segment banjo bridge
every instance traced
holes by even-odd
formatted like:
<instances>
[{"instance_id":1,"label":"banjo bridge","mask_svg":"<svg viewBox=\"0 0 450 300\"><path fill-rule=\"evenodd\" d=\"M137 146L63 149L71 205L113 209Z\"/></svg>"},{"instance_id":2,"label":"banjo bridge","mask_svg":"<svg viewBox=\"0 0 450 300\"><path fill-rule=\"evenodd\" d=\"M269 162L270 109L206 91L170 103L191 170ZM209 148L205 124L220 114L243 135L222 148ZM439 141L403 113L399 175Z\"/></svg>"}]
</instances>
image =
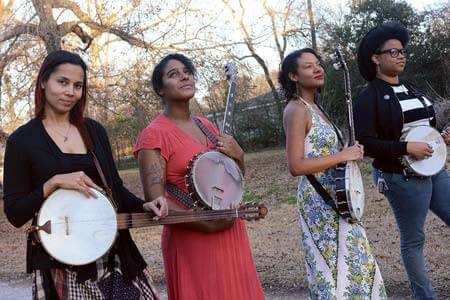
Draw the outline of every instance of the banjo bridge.
<instances>
[{"instance_id":1,"label":"banjo bridge","mask_svg":"<svg viewBox=\"0 0 450 300\"><path fill-rule=\"evenodd\" d=\"M214 191L222 193L224 193L224 190L216 186L213 186L211 189Z\"/></svg>"},{"instance_id":2,"label":"banjo bridge","mask_svg":"<svg viewBox=\"0 0 450 300\"><path fill-rule=\"evenodd\" d=\"M68 217L66 216L64 216L65 230L66 235L68 236L69 234L69 230Z\"/></svg>"}]
</instances>

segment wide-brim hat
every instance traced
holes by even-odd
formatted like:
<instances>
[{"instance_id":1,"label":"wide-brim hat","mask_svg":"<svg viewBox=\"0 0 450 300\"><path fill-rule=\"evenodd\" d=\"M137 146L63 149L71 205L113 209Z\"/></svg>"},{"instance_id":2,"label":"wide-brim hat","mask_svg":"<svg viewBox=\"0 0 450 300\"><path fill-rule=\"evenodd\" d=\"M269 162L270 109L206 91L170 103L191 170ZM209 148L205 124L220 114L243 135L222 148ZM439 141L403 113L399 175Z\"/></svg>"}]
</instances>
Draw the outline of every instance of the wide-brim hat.
<instances>
[{"instance_id":1,"label":"wide-brim hat","mask_svg":"<svg viewBox=\"0 0 450 300\"><path fill-rule=\"evenodd\" d=\"M376 65L372 62L371 57L384 42L390 39L395 39L400 41L405 48L409 40L409 34L406 28L401 23L392 21L393 22L388 22L371 29L363 38L360 43L358 50L358 67L361 75L368 81L370 81L374 79L376 75Z\"/></svg>"}]
</instances>

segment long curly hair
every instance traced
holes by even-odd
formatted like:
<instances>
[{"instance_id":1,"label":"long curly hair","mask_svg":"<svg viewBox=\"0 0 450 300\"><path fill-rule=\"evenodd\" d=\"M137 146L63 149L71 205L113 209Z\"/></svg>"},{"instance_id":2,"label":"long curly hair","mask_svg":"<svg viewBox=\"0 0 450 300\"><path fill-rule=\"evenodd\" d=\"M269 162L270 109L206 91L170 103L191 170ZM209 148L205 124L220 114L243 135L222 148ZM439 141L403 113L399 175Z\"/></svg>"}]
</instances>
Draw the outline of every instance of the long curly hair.
<instances>
[{"instance_id":1,"label":"long curly hair","mask_svg":"<svg viewBox=\"0 0 450 300\"><path fill-rule=\"evenodd\" d=\"M316 51L311 48L304 48L292 52L283 59L278 77L278 79L285 97L287 101L289 101L294 98L297 93L297 88L296 83L289 78L289 74L296 74L298 66L297 59L305 53L310 53L316 56L319 61L322 61L320 56L316 52Z\"/></svg>"}]
</instances>

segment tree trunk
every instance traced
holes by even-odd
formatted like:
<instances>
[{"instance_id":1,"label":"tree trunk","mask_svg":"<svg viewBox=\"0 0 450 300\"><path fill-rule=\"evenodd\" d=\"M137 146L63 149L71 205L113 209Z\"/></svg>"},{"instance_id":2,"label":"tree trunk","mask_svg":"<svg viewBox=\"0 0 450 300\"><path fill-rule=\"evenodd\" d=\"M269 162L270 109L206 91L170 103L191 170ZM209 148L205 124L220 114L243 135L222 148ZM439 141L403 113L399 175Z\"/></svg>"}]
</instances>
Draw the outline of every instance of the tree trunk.
<instances>
[{"instance_id":1,"label":"tree trunk","mask_svg":"<svg viewBox=\"0 0 450 300\"><path fill-rule=\"evenodd\" d=\"M307 0L307 6L309 21L310 25L311 37L312 48L316 51L317 51L316 34L316 31L314 17L312 5L312 0Z\"/></svg>"},{"instance_id":2,"label":"tree trunk","mask_svg":"<svg viewBox=\"0 0 450 300\"><path fill-rule=\"evenodd\" d=\"M61 50L61 46L62 34L60 29L57 24L52 12L53 7L48 1L31 0L39 17L40 23L39 21L38 35L44 42L48 54L54 51Z\"/></svg>"}]
</instances>

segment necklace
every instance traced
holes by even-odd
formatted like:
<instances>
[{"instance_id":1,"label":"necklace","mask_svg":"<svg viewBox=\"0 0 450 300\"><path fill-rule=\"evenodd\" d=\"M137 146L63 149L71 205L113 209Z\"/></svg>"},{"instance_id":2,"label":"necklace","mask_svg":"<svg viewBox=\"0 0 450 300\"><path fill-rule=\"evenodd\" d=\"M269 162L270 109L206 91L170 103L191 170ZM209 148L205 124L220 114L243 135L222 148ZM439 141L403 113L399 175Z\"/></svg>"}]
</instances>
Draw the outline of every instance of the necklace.
<instances>
[{"instance_id":1,"label":"necklace","mask_svg":"<svg viewBox=\"0 0 450 300\"><path fill-rule=\"evenodd\" d=\"M70 122L69 125L67 129L65 134L63 134L55 129L55 128L50 127L48 124L45 124L47 128L54 132L63 137L63 141L64 143L68 141L69 133L71 126L72 126Z\"/></svg>"}]
</instances>

